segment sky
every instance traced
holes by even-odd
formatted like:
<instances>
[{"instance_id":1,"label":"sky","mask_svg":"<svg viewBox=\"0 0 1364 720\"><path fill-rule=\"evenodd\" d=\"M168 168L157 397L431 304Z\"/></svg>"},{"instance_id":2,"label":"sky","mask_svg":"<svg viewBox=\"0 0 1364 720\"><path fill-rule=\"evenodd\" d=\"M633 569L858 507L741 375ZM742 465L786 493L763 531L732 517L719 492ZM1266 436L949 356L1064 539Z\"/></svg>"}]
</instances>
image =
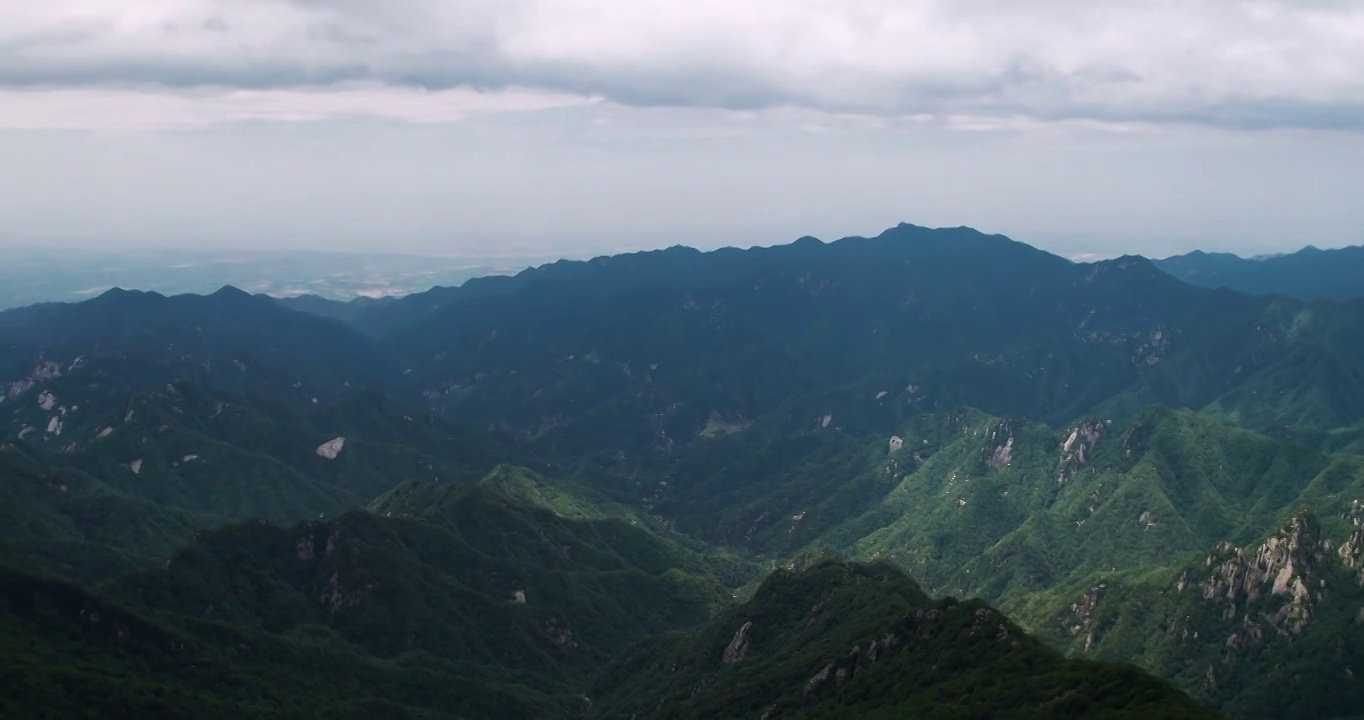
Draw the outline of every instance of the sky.
<instances>
[{"instance_id":1,"label":"sky","mask_svg":"<svg viewBox=\"0 0 1364 720\"><path fill-rule=\"evenodd\" d=\"M1196 248L1254 253L1364 243L1364 203L1357 202L1364 153L1364 0L105 0L0 0L0 247L335 249L491 253L529 250L568 254L686 244L705 248L872 234L901 221L933 226L970 225L1078 258L1139 253L1158 257Z\"/></svg>"}]
</instances>

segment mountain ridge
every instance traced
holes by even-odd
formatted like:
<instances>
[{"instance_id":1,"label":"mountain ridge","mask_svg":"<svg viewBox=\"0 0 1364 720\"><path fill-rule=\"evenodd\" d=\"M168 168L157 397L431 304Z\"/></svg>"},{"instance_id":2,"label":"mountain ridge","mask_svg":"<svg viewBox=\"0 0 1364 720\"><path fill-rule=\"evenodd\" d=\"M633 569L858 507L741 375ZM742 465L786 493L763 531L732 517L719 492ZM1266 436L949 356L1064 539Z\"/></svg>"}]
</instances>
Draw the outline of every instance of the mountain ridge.
<instances>
[{"instance_id":1,"label":"mountain ridge","mask_svg":"<svg viewBox=\"0 0 1364 720\"><path fill-rule=\"evenodd\" d=\"M1188 285L1139 255L1078 264L1000 235L902 224L872 237L704 252L684 247L562 263L366 306L343 318L319 318L229 286L203 297L112 291L86 302L0 314L0 469L6 494L1 539L11 556L95 588L82 597L124 608L185 642L222 673L238 666L262 692L256 701L205 683L204 707L262 710L287 700L237 644L265 645L389 684L397 667L427 667L410 700L385 690L318 701L319 676L300 673L308 702L419 717L435 711L439 677L460 676L489 704L465 706L476 717L516 711L551 717L658 711L665 696L702 714L731 706L798 717L845 714L885 688L894 707L968 714L949 694L964 684L987 688L978 710L1038 715L1058 706L1057 682L1120 716L1147 701L1115 689L1125 676L1159 702L1180 697L1125 670L1068 664L1022 638L1026 628L1069 655L1137 663L1217 709L1254 717L1256 678L1272 678L1299 694L1318 681L1285 680L1278 666L1308 678L1348 678L1354 655L1323 643L1352 627L1349 591L1313 597L1299 636L1255 643L1216 684L1200 684L1210 656L1169 631L1173 621L1223 643L1244 629L1220 617L1226 608L1172 588L1184 570L1204 588L1204 560L1245 573L1294 518L1321 517L1313 548L1353 546L1364 482L1364 302L1306 301ZM838 648L786 622L782 652L768 652L769 622L748 635L751 665L722 662L745 622L779 611L782 594L759 580L770 569L817 567L819 557L838 557L854 603L822 620ZM73 645L30 654L42 634L72 631L71 627L0 607L15 643L0 658L55 669ZM1257 574L1258 600L1339 587L1357 553L1326 562L1295 557L1285 593ZM980 656L977 612L1020 645ZM962 663L936 670L903 649L914 636ZM900 639L889 665L847 655L889 633ZM677 651L703 659L677 675L647 671ZM992 666L1030 688L1012 696L977 669ZM1283 605L1251 602L1247 590L1235 612L1275 616ZM903 621L921 609L952 619L934 630ZM190 703L195 693L166 676L160 690ZM864 608L893 597L904 614L862 614ZM792 579L792 609L817 606ZM617 675L619 691L599 684L599 670ZM927 600L926 591L977 600Z\"/></svg>"},{"instance_id":2,"label":"mountain ridge","mask_svg":"<svg viewBox=\"0 0 1364 720\"><path fill-rule=\"evenodd\" d=\"M1308 245L1294 252L1246 258L1230 253L1209 253L1198 251L1156 260L1156 264L1163 270L1187 282L1208 287L1226 287L1257 295L1280 294L1307 300L1319 299L1342 300L1364 297L1364 288L1360 280L1364 275L1364 246L1357 245L1328 249Z\"/></svg>"}]
</instances>

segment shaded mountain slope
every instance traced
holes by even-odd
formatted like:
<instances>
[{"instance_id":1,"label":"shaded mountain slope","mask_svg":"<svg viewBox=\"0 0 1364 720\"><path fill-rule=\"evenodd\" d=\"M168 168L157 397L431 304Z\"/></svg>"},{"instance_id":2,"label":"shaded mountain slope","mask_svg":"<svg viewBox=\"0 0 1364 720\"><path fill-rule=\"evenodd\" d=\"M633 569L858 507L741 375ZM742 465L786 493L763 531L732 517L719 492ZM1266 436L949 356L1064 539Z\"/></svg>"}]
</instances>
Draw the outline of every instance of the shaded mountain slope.
<instances>
[{"instance_id":1,"label":"shaded mountain slope","mask_svg":"<svg viewBox=\"0 0 1364 720\"><path fill-rule=\"evenodd\" d=\"M929 598L901 573L884 565L865 566L824 561L799 571L777 571L765 581L750 601L723 614L699 630L671 635L641 646L613 666L594 688L593 705L602 717L834 718L839 717L1006 718L1091 717L1096 718L1215 717L1169 686L1132 668L1063 659L981 602Z\"/></svg>"},{"instance_id":2,"label":"shaded mountain slope","mask_svg":"<svg viewBox=\"0 0 1364 720\"><path fill-rule=\"evenodd\" d=\"M216 524L216 518L164 506L120 491L79 470L51 465L38 452L23 446L0 444L0 521L10 553L52 573L68 577L92 580L120 575L161 562L195 530Z\"/></svg>"},{"instance_id":3,"label":"shaded mountain slope","mask_svg":"<svg viewBox=\"0 0 1364 720\"><path fill-rule=\"evenodd\" d=\"M53 542L87 537L85 532L71 533L73 516L89 514L74 507L106 507L100 526L121 528L118 532L99 532L100 539L120 552L131 552L144 560L162 559L192 531L235 520L258 517L283 525L358 508L403 482L419 479L464 485L476 481L502 461L535 462L535 453L511 440L426 413L403 409L375 391L354 391L330 403L301 405L208 391L189 382L175 382L153 391L134 394L126 404L103 414L72 414L60 435L29 433L24 442L29 468L41 468L42 482L28 481L13 486L34 488L24 500L45 510L28 514L21 526L30 533L14 541L20 554L39 553L62 568L79 560L82 570L69 576L92 581L128 571L127 563L109 563L101 573L79 544L62 558ZM146 518L147 529L138 528L138 516Z\"/></svg>"},{"instance_id":4,"label":"shaded mountain slope","mask_svg":"<svg viewBox=\"0 0 1364 720\"><path fill-rule=\"evenodd\" d=\"M1364 380L1350 369L1364 365L1364 305L1311 306L1286 298L1261 298L1182 284L1143 258L1129 257L1092 265L1078 265L1000 236L987 236L965 228L939 231L903 225L874 238L850 238L826 244L812 238L784 246L702 253L681 248L548 266L467 289L434 291L385 305L383 313L418 313L422 319L391 317L371 328L401 359L430 402L445 411L503 426L563 451L665 452L845 387L877 385L873 392L913 394L924 409L970 406L1000 415L1064 424L1089 414L1129 417L1154 404L1214 410L1256 429L1289 424L1326 430L1354 425L1364 413Z\"/></svg>"},{"instance_id":5,"label":"shaded mountain slope","mask_svg":"<svg viewBox=\"0 0 1364 720\"><path fill-rule=\"evenodd\" d=\"M159 718L253 717L292 718L320 715L342 718L433 718L566 717L575 709L574 698L552 698L536 690L502 681L481 681L418 663L389 663L373 659L344 646L297 640L241 627L129 610L68 583L0 562L0 666L8 680L0 689L0 713L7 717L126 717Z\"/></svg>"},{"instance_id":6,"label":"shaded mountain slope","mask_svg":"<svg viewBox=\"0 0 1364 720\"><path fill-rule=\"evenodd\" d=\"M90 412L104 412L126 401L131 394L185 378L214 389L302 403L335 396L353 387L395 387L396 369L386 354L362 334L341 322L288 310L271 301L228 287L208 296L168 296L115 289L84 303L43 305L15 316L0 338L0 408L21 407L30 414L41 409L42 415L25 419L25 424L40 434Z\"/></svg>"},{"instance_id":7,"label":"shaded mountain slope","mask_svg":"<svg viewBox=\"0 0 1364 720\"><path fill-rule=\"evenodd\" d=\"M566 692L597 664L639 636L702 621L709 607L730 593L707 573L705 558L621 518L594 519L566 518L505 492L503 476L520 475L519 483L539 483L525 471L505 467L484 482L464 489L401 487L375 506L382 516L359 512L285 529L254 521L203 534L173 556L165 568L119 580L109 592L139 605L278 633L334 636L379 657L429 656L472 677L515 677L522 682ZM416 520L402 510L412 495L427 495Z\"/></svg>"},{"instance_id":8,"label":"shaded mountain slope","mask_svg":"<svg viewBox=\"0 0 1364 720\"><path fill-rule=\"evenodd\" d=\"M386 296L377 298L358 297L348 301L341 301L322 297L315 294L302 295L270 299L288 308L314 315L333 318L354 323L360 315L365 314L396 300L396 298Z\"/></svg>"}]
</instances>

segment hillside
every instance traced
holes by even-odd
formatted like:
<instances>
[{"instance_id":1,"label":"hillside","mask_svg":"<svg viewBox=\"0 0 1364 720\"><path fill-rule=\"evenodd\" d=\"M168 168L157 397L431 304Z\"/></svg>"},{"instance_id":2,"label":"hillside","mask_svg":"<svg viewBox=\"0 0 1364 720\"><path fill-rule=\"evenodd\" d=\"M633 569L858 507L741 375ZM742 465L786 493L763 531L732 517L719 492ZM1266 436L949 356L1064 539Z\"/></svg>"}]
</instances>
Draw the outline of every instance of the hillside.
<instances>
[{"instance_id":1,"label":"hillside","mask_svg":"<svg viewBox=\"0 0 1364 720\"><path fill-rule=\"evenodd\" d=\"M1106 575L1059 597L1048 618L1038 626L1054 644L1070 647L1079 656L1114 660L1137 658L1237 718L1357 718L1364 703L1364 687L1356 678L1364 664L1360 627L1364 620L1364 572L1360 572L1364 534L1358 529L1364 510L1356 500L1322 522L1309 512L1298 513L1278 530L1246 546L1220 542L1195 561L1168 571ZM1345 527L1343 541L1333 541L1330 526Z\"/></svg>"},{"instance_id":2,"label":"hillside","mask_svg":"<svg viewBox=\"0 0 1364 720\"><path fill-rule=\"evenodd\" d=\"M1213 668L1237 629L1216 623L1194 596L1169 596L1179 577L1207 584L1199 569L1210 554L1254 556L1294 518L1322 518L1313 542L1334 552L1352 543L1352 511L1364 494L1364 306L1193 287L1135 256L1083 266L996 235L901 225L876 237L704 253L684 248L554 264L380 303L294 305L333 315L322 318L228 288L204 297L114 291L89 301L0 312L0 380L0 528L9 556L172 633L217 628L358 655L355 674L384 673L409 661L477 683L495 706L519 698L544 712L651 712L674 687L665 677L619 677L630 693L590 691L605 667L632 673L644 660L620 662L627 649L656 633L736 632L704 625L762 594L764 572L824 552L903 570L869 570L905 610L995 607L1061 652L1140 666L1236 717L1340 710L1300 699L1315 678L1358 672L1350 646L1327 654L1328 639L1353 631L1358 602L1344 589L1324 592L1298 635L1262 627L1252 653ZM776 686L761 700L794 716L832 712L851 696L825 706ZM877 671L868 675L904 709L939 695ZM1290 576L1342 588L1354 560L1341 559ZM1273 618L1281 608L1254 604L1283 590L1268 581L1236 613ZM395 715L438 707L381 693L337 702L396 702ZM1173 633L1177 613L1196 618L1197 644ZM1259 680L1290 688L1280 705L1259 699ZM1038 687L1088 680L1065 664ZM1067 614L1090 603L1104 623L1091 628ZM1006 707L1037 709L1048 695L1022 693ZM242 698L220 687L212 701L245 712ZM817 671L772 660L784 678ZM798 657L829 654L813 637ZM948 633L939 641L963 651L972 644Z\"/></svg>"},{"instance_id":3,"label":"hillside","mask_svg":"<svg viewBox=\"0 0 1364 720\"><path fill-rule=\"evenodd\" d=\"M400 357L431 403L445 411L502 426L566 451L658 453L749 424L809 398L856 392L865 398L885 392L920 410L969 406L994 414L1061 425L1092 414L1133 416L1149 405L1216 410L1253 429L1290 425L1328 430L1354 425L1364 411L1364 381L1350 369L1364 362L1364 306L1311 306L1286 298L1260 298L1180 284L1144 259L1129 257L1094 265L1078 265L999 236L900 225L875 238L850 238L826 244L810 237L786 246L700 253L682 248L553 265L454 289L441 289L383 306L384 320L362 325ZM844 427L870 411L864 407L835 417ZM834 410L807 407L816 418Z\"/></svg>"},{"instance_id":4,"label":"hillside","mask_svg":"<svg viewBox=\"0 0 1364 720\"><path fill-rule=\"evenodd\" d=\"M23 671L26 682L0 692L0 707L26 714L39 707L95 708L178 717L226 716L236 712L284 717L333 709L349 717L377 710L394 716L577 717L581 709L580 691L592 673L623 647L655 632L696 624L731 594L721 579L750 577L753 568L727 554L689 548L605 500L555 487L524 469L503 467L473 485L424 484L398 486L373 509L284 528L253 520L198 534L160 567L109 582L94 593L10 565L1 574L0 624L6 629L0 662ZM63 688L90 688L88 705L60 697Z\"/></svg>"},{"instance_id":5,"label":"hillside","mask_svg":"<svg viewBox=\"0 0 1364 720\"><path fill-rule=\"evenodd\" d=\"M291 718L321 714L343 718L413 718L572 717L573 701L501 680L471 679L422 662L387 662L368 657L341 643L328 644L325 638L295 639L238 626L129 610L74 585L0 562L0 666L9 680L0 691L0 712L6 717L83 717L230 718L245 717Z\"/></svg>"},{"instance_id":6,"label":"hillside","mask_svg":"<svg viewBox=\"0 0 1364 720\"><path fill-rule=\"evenodd\" d=\"M1208 253L1196 251L1155 261L1158 267L1185 282L1205 287L1223 287L1258 295L1280 294L1303 299L1343 300L1364 297L1364 245L1324 250L1309 246L1295 252L1264 257L1244 258L1228 253Z\"/></svg>"},{"instance_id":7,"label":"hillside","mask_svg":"<svg viewBox=\"0 0 1364 720\"><path fill-rule=\"evenodd\" d=\"M127 403L105 412L73 411L55 433L17 432L18 443L0 458L26 458L45 467L20 473L15 489L24 488L26 504L9 508L22 516L23 533L10 535L16 553L40 553L54 572L83 580L100 580L131 569L126 563L108 564L102 572L79 551L60 557L48 554L51 547L85 538L84 526L98 517L103 546L124 556L130 552L148 562L169 553L193 531L252 517L288 525L309 518L328 517L361 507L401 483L417 479L460 484L476 481L502 461L536 464L535 454L509 439L396 405L374 391L354 391L327 404L294 404L206 390L190 382L178 381L156 390L128 395Z\"/></svg>"},{"instance_id":8,"label":"hillside","mask_svg":"<svg viewBox=\"0 0 1364 720\"><path fill-rule=\"evenodd\" d=\"M255 297L229 286L209 295L162 296L156 293L113 289L87 302L56 303L0 313L0 326L6 329L0 345L0 375L10 383L43 380L28 374L35 366L62 373L96 358L109 357L128 360L127 369L142 371L118 378L128 383L159 382L152 374L196 372L221 381L225 390L239 384L242 376L250 377L253 365L261 365L296 382L306 379L310 386L331 393L345 384L370 385L386 383L395 370L383 352L342 322L285 309L267 298Z\"/></svg>"},{"instance_id":9,"label":"hillside","mask_svg":"<svg viewBox=\"0 0 1364 720\"><path fill-rule=\"evenodd\" d=\"M659 639L638 648L618 663L595 686L593 706L601 717L865 718L898 717L945 718L972 717L1011 718L1087 717L1094 718L1216 718L1167 685L1129 668L1060 658L982 602L929 598L902 574L886 565L865 566L824 561L807 568L776 572L759 587L752 600L721 615L701 629Z\"/></svg>"},{"instance_id":10,"label":"hillside","mask_svg":"<svg viewBox=\"0 0 1364 720\"><path fill-rule=\"evenodd\" d=\"M119 580L108 591L136 607L175 612L276 633L337 638L381 658L418 654L439 658L472 676L520 677L533 687L566 689L565 681L581 676L633 638L703 620L707 608L730 594L709 570L709 558L643 528L623 514L617 517L566 517L507 490L507 483L532 487L544 482L523 470L504 467L479 484L463 488L401 486L376 505L374 513L356 512L283 530L256 520L201 535L170 558L165 567Z\"/></svg>"}]
</instances>

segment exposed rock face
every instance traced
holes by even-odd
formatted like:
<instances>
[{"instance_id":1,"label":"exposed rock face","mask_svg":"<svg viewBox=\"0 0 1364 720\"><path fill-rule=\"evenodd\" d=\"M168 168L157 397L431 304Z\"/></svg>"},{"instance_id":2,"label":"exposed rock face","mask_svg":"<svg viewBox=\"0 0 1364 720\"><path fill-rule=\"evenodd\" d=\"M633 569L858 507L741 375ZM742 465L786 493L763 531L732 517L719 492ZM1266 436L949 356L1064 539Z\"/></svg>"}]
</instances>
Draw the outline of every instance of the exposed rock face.
<instances>
[{"instance_id":1,"label":"exposed rock face","mask_svg":"<svg viewBox=\"0 0 1364 720\"><path fill-rule=\"evenodd\" d=\"M888 443L888 450L890 454L894 454L902 449L904 443L903 439L898 436L892 436Z\"/></svg>"},{"instance_id":2,"label":"exposed rock face","mask_svg":"<svg viewBox=\"0 0 1364 720\"><path fill-rule=\"evenodd\" d=\"M135 474L139 474L143 464L143 459L136 459L131 461L129 465L129 469Z\"/></svg>"},{"instance_id":3,"label":"exposed rock face","mask_svg":"<svg viewBox=\"0 0 1364 720\"><path fill-rule=\"evenodd\" d=\"M898 621L886 634L863 645L854 646L847 655L826 663L807 681L803 691L806 696L821 691L827 687L839 685L869 665L887 656L892 649L902 645L911 647L922 638L941 630L943 620L954 614L967 611L969 607L958 605L949 609L931 608L920 608ZM970 642L992 641L1017 647L1020 641L1010 630L1004 617L992 609L981 607L970 611L969 622L961 626L964 631L961 641Z\"/></svg>"},{"instance_id":4,"label":"exposed rock face","mask_svg":"<svg viewBox=\"0 0 1364 720\"><path fill-rule=\"evenodd\" d=\"M713 411L706 425L698 435L703 438L712 438L741 432L751 426L753 422L741 417L729 421Z\"/></svg>"},{"instance_id":5,"label":"exposed rock face","mask_svg":"<svg viewBox=\"0 0 1364 720\"><path fill-rule=\"evenodd\" d=\"M329 460L336 459L344 447L345 441L345 437L337 437L320 445L316 450L317 455Z\"/></svg>"},{"instance_id":6,"label":"exposed rock face","mask_svg":"<svg viewBox=\"0 0 1364 720\"><path fill-rule=\"evenodd\" d=\"M1092 459L1103 434L1105 424L1096 420L1087 420L1074 427L1060 449L1057 484L1063 484Z\"/></svg>"},{"instance_id":7,"label":"exposed rock face","mask_svg":"<svg viewBox=\"0 0 1364 720\"><path fill-rule=\"evenodd\" d=\"M546 636L557 646L568 649L577 649L579 644L572 630L569 628L560 624L559 620L555 618L551 618L546 621L545 630Z\"/></svg>"},{"instance_id":8,"label":"exposed rock face","mask_svg":"<svg viewBox=\"0 0 1364 720\"><path fill-rule=\"evenodd\" d=\"M43 360L35 367L29 377L6 383L0 383L0 387L4 392L0 394L0 401L9 398L15 398L44 381L62 376L61 366L56 362L49 360ZM55 400L50 393L44 392L39 400L40 407L44 410L50 410ZM78 367L81 361L79 358L72 364L71 369Z\"/></svg>"},{"instance_id":9,"label":"exposed rock face","mask_svg":"<svg viewBox=\"0 0 1364 720\"><path fill-rule=\"evenodd\" d=\"M315 547L312 537L301 537L296 542L295 547L296 557L302 561L308 561L313 559L315 555Z\"/></svg>"},{"instance_id":10,"label":"exposed rock face","mask_svg":"<svg viewBox=\"0 0 1364 720\"><path fill-rule=\"evenodd\" d=\"M729 644L725 649L722 656L722 662L726 665L732 665L742 660L746 657L751 643L750 634L753 625L751 621L744 623L734 636Z\"/></svg>"},{"instance_id":11,"label":"exposed rock face","mask_svg":"<svg viewBox=\"0 0 1364 720\"><path fill-rule=\"evenodd\" d=\"M320 593L319 601L329 612L334 613L359 605L364 598L378 585L374 583L369 583L357 588L347 588L339 573L333 573Z\"/></svg>"},{"instance_id":12,"label":"exposed rock face","mask_svg":"<svg viewBox=\"0 0 1364 720\"><path fill-rule=\"evenodd\" d=\"M1239 660L1273 638L1292 643L1306 631L1320 603L1333 591L1327 581L1336 551L1325 537L1315 517L1305 514L1293 518L1278 532L1256 546L1238 548L1229 543L1220 544L1204 561L1205 575L1195 572L1192 579L1186 571L1176 582L1175 590L1198 592L1194 597L1219 609L1224 624L1220 627L1184 628L1181 635L1190 648L1207 647L1210 643L1220 648L1218 656L1201 671L1205 691L1215 691L1234 674Z\"/></svg>"},{"instance_id":13,"label":"exposed rock face","mask_svg":"<svg viewBox=\"0 0 1364 720\"><path fill-rule=\"evenodd\" d=\"M834 669L834 665L831 663L826 665L817 673L807 681L804 690L804 694L808 695L818 689L822 685L828 681Z\"/></svg>"},{"instance_id":14,"label":"exposed rock face","mask_svg":"<svg viewBox=\"0 0 1364 720\"><path fill-rule=\"evenodd\" d=\"M526 604L526 594L523 589L513 590L512 597L513 602L519 604Z\"/></svg>"},{"instance_id":15,"label":"exposed rock face","mask_svg":"<svg viewBox=\"0 0 1364 720\"><path fill-rule=\"evenodd\" d=\"M1348 569L1357 571L1359 586L1364 587L1364 503L1354 499L1341 515L1341 519L1355 528L1354 532L1341 545L1337 551L1343 565ZM1364 607L1360 612L1364 619Z\"/></svg>"},{"instance_id":16,"label":"exposed rock face","mask_svg":"<svg viewBox=\"0 0 1364 720\"><path fill-rule=\"evenodd\" d=\"M1330 550L1330 543L1321 537L1321 530L1314 517L1300 515L1292 519L1285 529L1250 551L1224 544L1204 561L1211 572L1202 587L1203 598L1209 602L1221 604L1224 619L1235 618L1263 598L1266 604L1264 618L1280 635L1293 636L1301 634L1312 613L1314 597L1311 591L1318 566L1325 561Z\"/></svg>"},{"instance_id":17,"label":"exposed rock face","mask_svg":"<svg viewBox=\"0 0 1364 720\"><path fill-rule=\"evenodd\" d=\"M1364 542L1364 528L1356 531L1337 550L1344 566L1350 569L1358 571L1359 586L1364 587Z\"/></svg>"},{"instance_id":18,"label":"exposed rock face","mask_svg":"<svg viewBox=\"0 0 1364 720\"><path fill-rule=\"evenodd\" d=\"M1072 636L1077 636L1090 627L1096 611L1108 588L1107 583L1101 582L1087 590L1081 598L1069 606L1070 618L1070 624L1067 629ZM1091 628L1085 642L1084 652L1088 652L1092 649L1095 639L1094 632Z\"/></svg>"},{"instance_id":19,"label":"exposed rock face","mask_svg":"<svg viewBox=\"0 0 1364 720\"><path fill-rule=\"evenodd\" d=\"M1015 439L1012 428L1008 421L1001 421L991 433L991 441L993 449L985 460L985 466L993 471L1006 466L1012 462L1015 444Z\"/></svg>"}]
</instances>

